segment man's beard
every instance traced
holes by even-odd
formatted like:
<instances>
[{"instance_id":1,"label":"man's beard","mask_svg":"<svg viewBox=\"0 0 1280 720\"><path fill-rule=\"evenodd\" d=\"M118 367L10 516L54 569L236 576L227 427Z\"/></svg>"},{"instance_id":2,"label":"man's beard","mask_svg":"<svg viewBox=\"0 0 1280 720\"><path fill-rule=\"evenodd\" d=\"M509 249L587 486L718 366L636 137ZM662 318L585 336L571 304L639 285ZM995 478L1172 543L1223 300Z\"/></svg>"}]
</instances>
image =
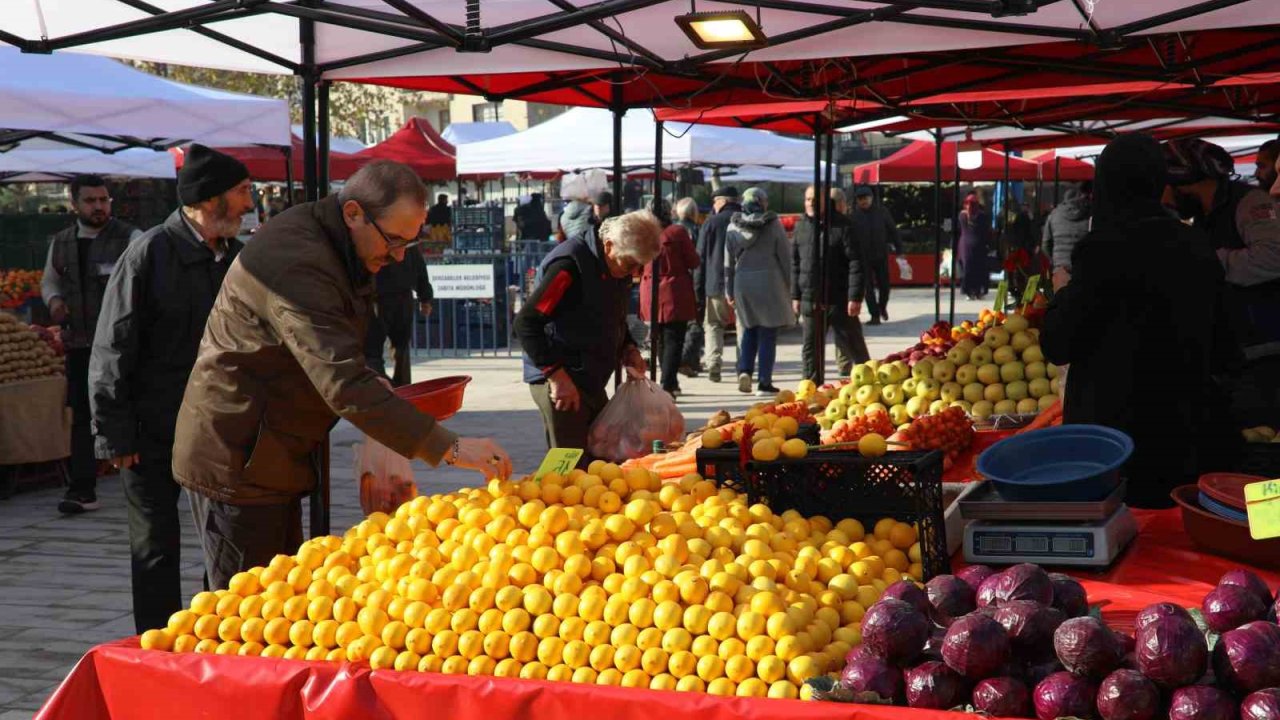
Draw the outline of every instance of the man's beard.
<instances>
[{"instance_id":1,"label":"man's beard","mask_svg":"<svg viewBox=\"0 0 1280 720\"><path fill-rule=\"evenodd\" d=\"M208 222L208 230L215 233L219 237L229 238L238 236L241 226L241 217L230 215L227 200L222 197L218 197L215 204L215 217Z\"/></svg>"},{"instance_id":2,"label":"man's beard","mask_svg":"<svg viewBox=\"0 0 1280 720\"><path fill-rule=\"evenodd\" d=\"M87 227L95 229L102 229L109 221L111 216L107 213L102 211L94 211L88 214L77 213L78 221Z\"/></svg>"}]
</instances>

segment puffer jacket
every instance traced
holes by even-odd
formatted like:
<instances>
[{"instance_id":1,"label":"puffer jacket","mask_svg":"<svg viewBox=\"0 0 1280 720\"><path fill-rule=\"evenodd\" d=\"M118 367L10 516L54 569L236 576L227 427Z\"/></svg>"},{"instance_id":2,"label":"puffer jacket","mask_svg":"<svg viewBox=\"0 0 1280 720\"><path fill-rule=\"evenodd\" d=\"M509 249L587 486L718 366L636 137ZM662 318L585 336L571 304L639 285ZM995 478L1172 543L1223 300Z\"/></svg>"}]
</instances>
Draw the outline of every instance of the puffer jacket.
<instances>
[{"instance_id":1,"label":"puffer jacket","mask_svg":"<svg viewBox=\"0 0 1280 720\"><path fill-rule=\"evenodd\" d=\"M742 327L761 327L778 328L794 324L794 315L790 306L791 251L785 230L773 211L733 214L726 236L725 279L726 295L734 300L737 320Z\"/></svg>"},{"instance_id":2,"label":"puffer jacket","mask_svg":"<svg viewBox=\"0 0 1280 720\"><path fill-rule=\"evenodd\" d=\"M593 206L589 203L578 200L572 200L565 206L559 219L560 228L566 239L571 239L584 237L589 229L593 226Z\"/></svg>"},{"instance_id":3,"label":"puffer jacket","mask_svg":"<svg viewBox=\"0 0 1280 720\"><path fill-rule=\"evenodd\" d=\"M1092 214L1092 204L1090 198L1077 189L1073 188L1067 191L1063 202L1050 213L1043 229L1042 238L1043 251L1051 258L1053 267L1071 267L1071 255L1077 243L1088 233Z\"/></svg>"}]
</instances>

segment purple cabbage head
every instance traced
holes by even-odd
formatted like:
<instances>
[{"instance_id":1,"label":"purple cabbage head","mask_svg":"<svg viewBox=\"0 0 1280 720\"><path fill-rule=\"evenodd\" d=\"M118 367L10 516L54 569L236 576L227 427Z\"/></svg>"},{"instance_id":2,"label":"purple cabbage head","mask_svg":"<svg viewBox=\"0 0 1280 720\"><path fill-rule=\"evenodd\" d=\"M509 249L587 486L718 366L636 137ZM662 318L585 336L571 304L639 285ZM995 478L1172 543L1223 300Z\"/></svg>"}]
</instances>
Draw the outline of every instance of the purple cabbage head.
<instances>
[{"instance_id":1,"label":"purple cabbage head","mask_svg":"<svg viewBox=\"0 0 1280 720\"><path fill-rule=\"evenodd\" d=\"M1068 618L1084 616L1090 611L1086 592L1079 582L1067 575L1059 573L1050 573L1049 578L1053 588L1053 606L1061 611Z\"/></svg>"},{"instance_id":2,"label":"purple cabbage head","mask_svg":"<svg viewBox=\"0 0 1280 720\"><path fill-rule=\"evenodd\" d=\"M1137 614L1134 623L1135 634L1154 621L1166 617L1177 617L1193 624L1194 621L1186 609L1173 603L1162 602L1147 606Z\"/></svg>"},{"instance_id":3,"label":"purple cabbage head","mask_svg":"<svg viewBox=\"0 0 1280 720\"><path fill-rule=\"evenodd\" d=\"M1054 651L1053 644L1054 631L1066 620L1063 612L1058 609L1027 600L1016 600L1004 604L995 612L995 620L1003 626L1008 636L1015 654L1024 660L1037 660L1051 657Z\"/></svg>"},{"instance_id":4,"label":"purple cabbage head","mask_svg":"<svg viewBox=\"0 0 1280 720\"><path fill-rule=\"evenodd\" d=\"M1151 681L1135 670L1121 669L1112 673L1105 678L1099 687L1096 703L1099 714L1103 720L1152 720L1157 717L1160 710L1161 697L1158 689Z\"/></svg>"},{"instance_id":5,"label":"purple cabbage head","mask_svg":"<svg viewBox=\"0 0 1280 720\"><path fill-rule=\"evenodd\" d=\"M941 628L935 628L931 633L926 643L922 652L922 658L932 660L942 660L942 649L946 634L946 630Z\"/></svg>"},{"instance_id":6,"label":"purple cabbage head","mask_svg":"<svg viewBox=\"0 0 1280 720\"><path fill-rule=\"evenodd\" d=\"M996 573L982 580L978 587L976 597L977 605L981 608L995 606L997 602L996 596L997 588L1001 583L1002 573Z\"/></svg>"},{"instance_id":7,"label":"purple cabbage head","mask_svg":"<svg viewBox=\"0 0 1280 720\"><path fill-rule=\"evenodd\" d=\"M1065 717L1073 717L1085 719L1095 718L1095 700L1098 687L1088 680L1068 672L1059 672L1048 676L1036 686L1033 695L1035 713L1038 720L1054 720Z\"/></svg>"},{"instance_id":8,"label":"purple cabbage head","mask_svg":"<svg viewBox=\"0 0 1280 720\"><path fill-rule=\"evenodd\" d=\"M1220 579L1217 585L1232 585L1242 587L1248 590L1260 599L1264 605L1270 605L1275 598L1267 584L1257 575L1249 570L1241 569L1235 569L1227 572Z\"/></svg>"},{"instance_id":9,"label":"purple cabbage head","mask_svg":"<svg viewBox=\"0 0 1280 720\"><path fill-rule=\"evenodd\" d=\"M1089 617L1067 619L1054 633L1054 646L1057 656L1067 670L1074 674L1095 680L1100 680L1120 666L1124 656L1122 645L1114 633L1097 619Z\"/></svg>"},{"instance_id":10,"label":"purple cabbage head","mask_svg":"<svg viewBox=\"0 0 1280 720\"><path fill-rule=\"evenodd\" d=\"M862 619L861 628L863 644L877 656L899 667L904 666L919 656L930 634L931 624L927 617L905 602L891 598L879 601L868 610Z\"/></svg>"},{"instance_id":11,"label":"purple cabbage head","mask_svg":"<svg viewBox=\"0 0 1280 720\"><path fill-rule=\"evenodd\" d=\"M943 663L936 661L928 661L905 672L905 692L908 706L916 708L947 710L964 704L966 700L966 685L964 679Z\"/></svg>"},{"instance_id":12,"label":"purple cabbage head","mask_svg":"<svg viewBox=\"0 0 1280 720\"><path fill-rule=\"evenodd\" d=\"M963 581L971 587L976 593L984 580L998 573L995 569L985 565L970 565L956 572L955 576Z\"/></svg>"},{"instance_id":13,"label":"purple cabbage head","mask_svg":"<svg viewBox=\"0 0 1280 720\"><path fill-rule=\"evenodd\" d=\"M1274 720L1280 717L1280 688L1271 688L1255 692L1245 697L1240 707L1240 720Z\"/></svg>"},{"instance_id":14,"label":"purple cabbage head","mask_svg":"<svg viewBox=\"0 0 1280 720\"><path fill-rule=\"evenodd\" d=\"M1237 704L1229 694L1215 687L1204 685L1194 685L1173 690L1170 700L1168 720L1237 720Z\"/></svg>"},{"instance_id":15,"label":"purple cabbage head","mask_svg":"<svg viewBox=\"0 0 1280 720\"><path fill-rule=\"evenodd\" d=\"M1167 615L1150 622L1139 631L1136 640L1135 656L1138 669L1159 687L1168 690L1195 683L1206 671L1208 659L1208 648L1204 635L1192 620L1173 615Z\"/></svg>"},{"instance_id":16,"label":"purple cabbage head","mask_svg":"<svg viewBox=\"0 0 1280 720\"><path fill-rule=\"evenodd\" d=\"M1010 646L1008 638L1002 625L994 620L978 614L958 618L947 630L942 647L942 656L947 665L961 675L971 680L977 680L995 675L1010 658Z\"/></svg>"},{"instance_id":17,"label":"purple cabbage head","mask_svg":"<svg viewBox=\"0 0 1280 720\"><path fill-rule=\"evenodd\" d=\"M841 685L855 693L873 693L883 701L901 704L905 697L902 671L877 657L864 656L849 663L841 673Z\"/></svg>"},{"instance_id":18,"label":"purple cabbage head","mask_svg":"<svg viewBox=\"0 0 1280 720\"><path fill-rule=\"evenodd\" d=\"M910 604L927 617L931 614L933 609L929 597L921 587L911 580L899 580L886 588L881 597L897 599Z\"/></svg>"},{"instance_id":19,"label":"purple cabbage head","mask_svg":"<svg viewBox=\"0 0 1280 720\"><path fill-rule=\"evenodd\" d=\"M1030 563L1023 563L1008 568L1000 574L1000 580L995 587L995 599L998 604L1014 600L1031 600L1046 605L1052 605L1054 597L1053 583L1046 572L1038 566Z\"/></svg>"},{"instance_id":20,"label":"purple cabbage head","mask_svg":"<svg viewBox=\"0 0 1280 720\"><path fill-rule=\"evenodd\" d=\"M1262 619L1266 613L1266 606L1253 591L1245 587L1234 585L1220 585L1206 595L1202 603L1202 612L1206 623L1214 632L1223 633L1253 621Z\"/></svg>"},{"instance_id":21,"label":"purple cabbage head","mask_svg":"<svg viewBox=\"0 0 1280 720\"><path fill-rule=\"evenodd\" d=\"M1020 680L1012 677L1002 676L982 680L974 687L971 703L976 710L997 717L1026 717L1031 709L1030 694L1025 684Z\"/></svg>"},{"instance_id":22,"label":"purple cabbage head","mask_svg":"<svg viewBox=\"0 0 1280 720\"><path fill-rule=\"evenodd\" d=\"M1280 626L1263 621L1256 621L1222 634L1214 648L1213 665L1215 676L1220 684L1242 694L1264 689L1280 687Z\"/></svg>"},{"instance_id":23,"label":"purple cabbage head","mask_svg":"<svg viewBox=\"0 0 1280 720\"><path fill-rule=\"evenodd\" d=\"M1022 675L1029 687L1034 687L1046 678L1051 675L1058 672L1063 672L1065 669L1055 656L1053 659L1044 662L1032 663L1026 665Z\"/></svg>"},{"instance_id":24,"label":"purple cabbage head","mask_svg":"<svg viewBox=\"0 0 1280 720\"><path fill-rule=\"evenodd\" d=\"M976 593L970 585L953 575L940 575L930 580L926 585L927 596L934 610L934 618L940 625L947 626L955 619L968 614L976 608Z\"/></svg>"}]
</instances>

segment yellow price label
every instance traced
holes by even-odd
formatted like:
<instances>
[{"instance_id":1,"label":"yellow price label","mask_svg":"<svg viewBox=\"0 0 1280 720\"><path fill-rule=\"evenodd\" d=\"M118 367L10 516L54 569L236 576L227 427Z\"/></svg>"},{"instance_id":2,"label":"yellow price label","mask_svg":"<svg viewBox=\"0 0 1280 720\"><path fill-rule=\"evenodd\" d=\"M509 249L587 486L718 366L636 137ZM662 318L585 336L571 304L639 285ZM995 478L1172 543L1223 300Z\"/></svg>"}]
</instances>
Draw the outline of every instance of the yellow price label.
<instances>
[{"instance_id":1,"label":"yellow price label","mask_svg":"<svg viewBox=\"0 0 1280 720\"><path fill-rule=\"evenodd\" d=\"M1268 480L1249 484L1244 487L1247 514L1251 537L1256 540L1261 540L1280 537L1280 480Z\"/></svg>"},{"instance_id":2,"label":"yellow price label","mask_svg":"<svg viewBox=\"0 0 1280 720\"><path fill-rule=\"evenodd\" d=\"M584 449L564 448L554 448L547 453L534 476L534 481L540 481L542 477L548 473L554 472L560 475L565 475L574 469L584 453Z\"/></svg>"}]
</instances>

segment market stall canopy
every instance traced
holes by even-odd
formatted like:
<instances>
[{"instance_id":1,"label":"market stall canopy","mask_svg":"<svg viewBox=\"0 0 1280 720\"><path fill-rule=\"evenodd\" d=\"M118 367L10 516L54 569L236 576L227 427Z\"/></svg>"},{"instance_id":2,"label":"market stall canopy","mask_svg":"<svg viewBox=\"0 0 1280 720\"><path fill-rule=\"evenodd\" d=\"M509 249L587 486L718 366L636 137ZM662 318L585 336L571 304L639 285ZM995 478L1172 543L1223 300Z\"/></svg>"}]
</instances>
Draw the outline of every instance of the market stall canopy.
<instances>
[{"instance_id":1,"label":"market stall canopy","mask_svg":"<svg viewBox=\"0 0 1280 720\"><path fill-rule=\"evenodd\" d=\"M944 141L959 141L968 136L989 146L1017 150L1086 148L1100 146L1119 134L1134 132L1146 133L1161 141L1183 137L1209 137L1224 138L1236 136L1246 144L1254 142L1257 137L1273 137L1280 132L1280 122L1261 122L1225 117L1174 118L1161 117L1144 120L1110 120L1075 121L1048 128L1022 128L1002 126L967 128L960 126L939 128ZM933 132L920 130L899 134L903 139L933 142ZM1082 155L1073 151L1070 156L1077 157ZM1098 153L1089 150L1085 155ZM1258 133L1274 133L1268 136Z\"/></svg>"},{"instance_id":2,"label":"market stall canopy","mask_svg":"<svg viewBox=\"0 0 1280 720\"><path fill-rule=\"evenodd\" d=\"M173 157L167 152L141 148L133 148L111 153L105 153L92 149L63 147L58 148L38 149L21 149L0 153L0 182L58 182L78 174L92 174L138 178L174 179L176 174Z\"/></svg>"},{"instance_id":3,"label":"market stall canopy","mask_svg":"<svg viewBox=\"0 0 1280 720\"><path fill-rule=\"evenodd\" d=\"M456 147L462 145L489 140L513 134L517 132L516 128L507 121L497 121L495 122L474 122L452 123L447 126L441 134L442 138Z\"/></svg>"},{"instance_id":4,"label":"market stall canopy","mask_svg":"<svg viewBox=\"0 0 1280 720\"><path fill-rule=\"evenodd\" d=\"M216 149L238 159L248 167L251 179L256 182L286 182L291 178L286 172L286 157L290 159L292 166L292 181L302 182L303 160L303 150L301 138L295 135L293 139L291 154L287 157L282 146L270 146L256 145L248 146L220 147ZM329 178L333 181L342 181L348 178L365 163L367 159L344 153L330 152ZM183 162L183 154L181 148L175 148L174 155L177 167L181 169Z\"/></svg>"},{"instance_id":5,"label":"market stall canopy","mask_svg":"<svg viewBox=\"0 0 1280 720\"><path fill-rule=\"evenodd\" d=\"M1094 166L1077 158L1060 156L1056 151L1049 151L1030 159L1040 168L1040 179L1047 181L1054 180L1076 182L1092 180L1094 178L1095 170Z\"/></svg>"},{"instance_id":6,"label":"market stall canopy","mask_svg":"<svg viewBox=\"0 0 1280 720\"><path fill-rule=\"evenodd\" d=\"M359 152L367 147L360 139L354 137L330 135L329 145L331 152L335 152L351 154ZM303 126L299 124L293 124L291 128L293 135L300 138L304 132Z\"/></svg>"},{"instance_id":7,"label":"market stall canopy","mask_svg":"<svg viewBox=\"0 0 1280 720\"><path fill-rule=\"evenodd\" d=\"M853 181L858 184L868 184L898 182L931 182L935 180L936 155L934 142L915 141L887 158L857 166L853 169ZM985 147L981 167L973 170L960 170L960 178L965 181L1000 181L1006 177L1005 169L1006 155ZM1033 162L1017 157L1008 157L1008 177L1012 180L1036 180L1039 176L1039 167ZM957 143L942 143L941 177L944 183L953 180L956 176L958 157Z\"/></svg>"},{"instance_id":8,"label":"market stall canopy","mask_svg":"<svg viewBox=\"0 0 1280 720\"><path fill-rule=\"evenodd\" d=\"M193 140L209 145L286 144L289 138L289 119L287 101L233 93L177 83L154 76L109 59L73 53L45 55L24 54L13 48L0 47L0 149L32 138L54 139L68 146L114 150L135 146L162 148ZM9 12L17 8L5 7L4 25L9 27Z\"/></svg>"},{"instance_id":9,"label":"market stall canopy","mask_svg":"<svg viewBox=\"0 0 1280 720\"><path fill-rule=\"evenodd\" d=\"M588 108L575 108L520 133L458 147L458 171L459 175L529 172L563 172L613 166L613 142L612 115L607 111ZM670 165L733 166L742 165L797 166L813 156L813 143L749 129L666 123L662 163ZM629 111L622 120L622 167L629 168L652 166L654 162L655 121L649 110Z\"/></svg>"},{"instance_id":10,"label":"market stall canopy","mask_svg":"<svg viewBox=\"0 0 1280 720\"><path fill-rule=\"evenodd\" d=\"M812 185L814 181L814 171L812 166L769 167L755 166L742 166L721 172L720 176L722 181L727 183L731 182L739 185L739 191L743 190L742 184L747 183L773 182L775 183ZM824 174L828 164L824 161L822 166Z\"/></svg>"},{"instance_id":11,"label":"market stall canopy","mask_svg":"<svg viewBox=\"0 0 1280 720\"><path fill-rule=\"evenodd\" d=\"M402 128L382 142L356 153L355 157L363 160L384 159L404 163L411 167L419 177L425 180L447 180L455 177L455 147L448 142L426 121L420 118L410 118Z\"/></svg>"}]
</instances>

